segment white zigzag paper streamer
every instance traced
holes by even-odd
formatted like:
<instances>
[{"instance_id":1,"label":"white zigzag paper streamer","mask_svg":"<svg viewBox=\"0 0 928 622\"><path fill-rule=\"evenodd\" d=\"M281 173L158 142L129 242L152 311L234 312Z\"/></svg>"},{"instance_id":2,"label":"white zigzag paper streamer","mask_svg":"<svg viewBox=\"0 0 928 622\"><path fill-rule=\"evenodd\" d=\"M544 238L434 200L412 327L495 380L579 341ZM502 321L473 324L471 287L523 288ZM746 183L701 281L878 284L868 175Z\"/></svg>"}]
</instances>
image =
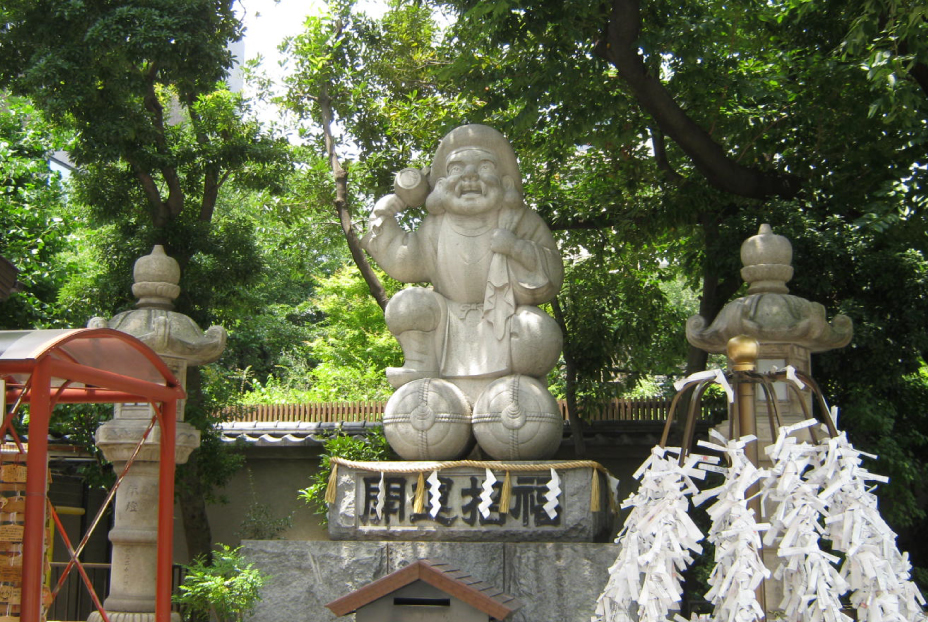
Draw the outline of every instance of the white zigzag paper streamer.
<instances>
[{"instance_id":1,"label":"white zigzag paper streamer","mask_svg":"<svg viewBox=\"0 0 928 622\"><path fill-rule=\"evenodd\" d=\"M557 517L558 498L561 492L560 483L560 479L555 470L550 469L551 477L547 485L547 492L543 495L547 502L542 506L549 518L553 520Z\"/></svg>"},{"instance_id":2,"label":"white zigzag paper streamer","mask_svg":"<svg viewBox=\"0 0 928 622\"><path fill-rule=\"evenodd\" d=\"M428 493L430 498L429 502L430 508L429 513L432 518L435 518L441 509L440 494L440 483L437 470L434 470L430 475L427 481L429 485Z\"/></svg>"},{"instance_id":3,"label":"white zigzag paper streamer","mask_svg":"<svg viewBox=\"0 0 928 622\"><path fill-rule=\"evenodd\" d=\"M384 473L381 471L378 490L377 499L375 506L375 513L379 521L382 518L385 502L385 496Z\"/></svg>"},{"instance_id":4,"label":"white zigzag paper streamer","mask_svg":"<svg viewBox=\"0 0 928 622\"><path fill-rule=\"evenodd\" d=\"M478 506L478 510L483 518L485 519L489 517L490 513L489 509L492 504L493 485L498 481L490 469L486 469L486 477L482 487L482 492L479 497L480 501Z\"/></svg>"}]
</instances>

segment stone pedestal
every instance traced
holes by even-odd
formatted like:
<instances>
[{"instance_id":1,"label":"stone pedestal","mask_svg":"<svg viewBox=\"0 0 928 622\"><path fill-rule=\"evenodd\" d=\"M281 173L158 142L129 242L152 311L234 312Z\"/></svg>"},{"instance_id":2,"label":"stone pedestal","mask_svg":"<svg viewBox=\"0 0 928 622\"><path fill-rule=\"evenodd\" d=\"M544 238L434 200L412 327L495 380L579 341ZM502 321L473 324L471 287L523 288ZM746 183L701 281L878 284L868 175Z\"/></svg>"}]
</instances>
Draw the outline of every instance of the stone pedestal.
<instances>
[{"instance_id":1,"label":"stone pedestal","mask_svg":"<svg viewBox=\"0 0 928 622\"><path fill-rule=\"evenodd\" d=\"M588 622L608 578L608 570L618 555L618 545L587 543L476 542L308 541L243 541L242 552L247 561L270 576L262 589L262 599L247 622L334 622L348 618L338 618L326 608L326 604L420 559L438 559L452 564L523 602L523 607L514 613L509 622Z\"/></svg>"},{"instance_id":2,"label":"stone pedestal","mask_svg":"<svg viewBox=\"0 0 928 622\"><path fill-rule=\"evenodd\" d=\"M160 426L155 425L139 451L116 492L114 503L114 525L109 535L112 544L110 592L103 605L111 622L153 622L155 610L159 489ZM180 269L176 261L165 255L163 247L156 246L151 254L138 260L135 266L133 292L139 299L138 309L122 313L109 320L94 317L87 326L113 328L135 336L158 353L185 388L187 366L205 364L217 359L225 347L226 332L221 327L212 327L204 333L189 317L172 311L174 298L179 294ZM114 418L101 426L96 433L96 443L117 474L123 472L155 414L149 404L122 404L115 407ZM180 401L177 408L175 464L183 464L199 445L200 432L183 421L185 401ZM87 622L100 622L103 616L94 611ZM178 614L172 614L173 620L180 621Z\"/></svg>"},{"instance_id":3,"label":"stone pedestal","mask_svg":"<svg viewBox=\"0 0 928 622\"><path fill-rule=\"evenodd\" d=\"M508 511L500 512L500 505L506 470L488 463L495 478L486 516L479 512L488 469L480 466L461 466L439 469L437 473L440 508L432 514L431 495L426 491L422 512L416 512L414 504L420 471L426 488L436 463L406 462L388 463L365 463L365 468L338 467L336 501L329 506L329 535L334 540L475 541L527 542L531 541L586 542L604 542L614 537L616 524L609 497L616 494L617 481L590 467L566 468L559 462L507 463L517 467L527 466L528 470L510 470L510 497ZM555 468L559 481L556 498L549 491L551 484L550 468ZM593 476L599 479L597 501L591 504ZM550 514L544 507L554 498ZM383 487L383 502L378 501Z\"/></svg>"}]
</instances>

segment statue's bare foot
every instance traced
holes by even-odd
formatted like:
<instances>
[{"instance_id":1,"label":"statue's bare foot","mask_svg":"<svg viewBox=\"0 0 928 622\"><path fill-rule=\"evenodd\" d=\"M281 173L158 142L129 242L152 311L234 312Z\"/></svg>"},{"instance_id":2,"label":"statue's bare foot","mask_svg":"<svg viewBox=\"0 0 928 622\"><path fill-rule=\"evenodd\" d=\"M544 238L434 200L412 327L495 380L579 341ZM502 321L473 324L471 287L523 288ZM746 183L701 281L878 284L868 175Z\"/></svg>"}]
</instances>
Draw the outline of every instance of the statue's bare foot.
<instances>
[{"instance_id":1,"label":"statue's bare foot","mask_svg":"<svg viewBox=\"0 0 928 622\"><path fill-rule=\"evenodd\" d=\"M425 371L410 367L387 367L385 371L388 380L393 388L398 388L414 380L425 378L434 378L439 376L438 371Z\"/></svg>"}]
</instances>

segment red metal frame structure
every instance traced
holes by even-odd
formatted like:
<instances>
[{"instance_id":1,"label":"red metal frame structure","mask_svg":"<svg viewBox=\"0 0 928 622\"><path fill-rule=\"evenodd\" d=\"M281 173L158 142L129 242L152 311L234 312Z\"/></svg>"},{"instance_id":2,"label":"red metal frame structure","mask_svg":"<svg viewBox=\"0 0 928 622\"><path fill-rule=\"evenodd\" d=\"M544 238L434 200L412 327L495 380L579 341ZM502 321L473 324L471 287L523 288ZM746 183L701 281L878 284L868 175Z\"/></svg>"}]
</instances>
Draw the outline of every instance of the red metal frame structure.
<instances>
[{"instance_id":1,"label":"red metal frame structure","mask_svg":"<svg viewBox=\"0 0 928 622\"><path fill-rule=\"evenodd\" d=\"M171 614L171 579L173 540L173 510L177 400L185 397L182 387L158 355L135 337L112 329L74 329L67 330L0 331L0 378L6 382L6 404L14 403L13 413L22 402L30 405L28 437L25 526L23 544L21 619L27 622L40 622L42 610L43 561L47 498L46 494L48 438L49 424L54 406L63 403L151 403L161 428L159 486L157 576L155 622L169 622ZM2 431L16 435L5 411Z\"/></svg>"}]
</instances>

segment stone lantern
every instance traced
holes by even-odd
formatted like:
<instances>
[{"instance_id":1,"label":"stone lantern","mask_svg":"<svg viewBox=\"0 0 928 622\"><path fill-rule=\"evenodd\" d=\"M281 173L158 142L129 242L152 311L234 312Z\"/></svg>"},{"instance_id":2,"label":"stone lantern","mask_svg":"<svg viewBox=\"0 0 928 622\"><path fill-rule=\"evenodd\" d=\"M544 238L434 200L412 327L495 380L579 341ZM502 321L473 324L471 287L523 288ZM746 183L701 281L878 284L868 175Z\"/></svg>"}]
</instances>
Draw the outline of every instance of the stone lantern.
<instances>
[{"instance_id":1,"label":"stone lantern","mask_svg":"<svg viewBox=\"0 0 928 622\"><path fill-rule=\"evenodd\" d=\"M112 544L110 590L104 606L111 622L148 622L154 620L156 575L158 484L160 429L157 425L149 435L117 491L114 504L114 525L108 536ZM133 293L138 299L135 310L123 312L108 321L99 317L90 320L88 328L108 327L133 335L158 353L185 388L187 366L206 364L217 360L225 348L226 330L214 325L204 333L190 317L173 311L173 301L179 294L180 267L174 259L166 255L161 245L135 263ZM122 471L152 419L152 408L148 403L116 405L113 419L100 426L96 433L96 443L118 474ZM183 421L184 401L178 403L177 415L176 464L183 464L199 445L200 432ZM89 616L89 622L103 620L97 611Z\"/></svg>"},{"instance_id":2,"label":"stone lantern","mask_svg":"<svg viewBox=\"0 0 928 622\"><path fill-rule=\"evenodd\" d=\"M850 342L853 332L852 321L846 316L838 314L830 324L822 305L790 294L786 284L793 276L791 244L786 237L774 234L769 224L762 224L757 235L747 239L741 247L742 277L749 286L747 295L728 303L708 327L704 317L697 315L688 319L686 330L687 339L693 345L711 353L729 353L728 365L730 369L744 368L744 360L735 361L730 357L744 354L744 343L756 342L756 352L751 345L750 367L761 373L790 366L811 376L811 355L846 346ZM775 382L774 395L782 426L805 420L802 399L811 414L812 394L808 386L798 395L782 382ZM768 402L762 390L743 384L746 399L753 400L753 411L756 415L754 430L758 438L756 450L762 466L771 466L762 448L773 442L769 423ZM761 600L769 614L769 605L782 602L782 581L767 579ZM769 569L777 566L776 548L764 548L762 553L765 564ZM718 430L727 437L729 425L726 421ZM734 436L745 434L736 427ZM734 348L727 351L730 339ZM745 431L751 431L746 422Z\"/></svg>"},{"instance_id":3,"label":"stone lantern","mask_svg":"<svg viewBox=\"0 0 928 622\"><path fill-rule=\"evenodd\" d=\"M728 303L710 325L699 315L689 317L686 329L687 340L693 345L711 353L724 353L730 339L739 336L751 337L759 343L757 371L765 372L790 366L811 375L810 355L846 346L853 335L852 321L846 316L838 314L830 324L827 320L825 307L819 304L790 294L786 284L793 276L791 244L786 237L774 234L769 224L762 224L757 235L747 239L741 247L742 277L749 286L747 295ZM775 397L782 424L787 425L804 419L802 407L794 392L782 383L774 383ZM771 442L766 399L762 391L758 389L755 407L758 419L757 431L762 446ZM807 405L811 407L811 392L807 389L802 392Z\"/></svg>"}]
</instances>

